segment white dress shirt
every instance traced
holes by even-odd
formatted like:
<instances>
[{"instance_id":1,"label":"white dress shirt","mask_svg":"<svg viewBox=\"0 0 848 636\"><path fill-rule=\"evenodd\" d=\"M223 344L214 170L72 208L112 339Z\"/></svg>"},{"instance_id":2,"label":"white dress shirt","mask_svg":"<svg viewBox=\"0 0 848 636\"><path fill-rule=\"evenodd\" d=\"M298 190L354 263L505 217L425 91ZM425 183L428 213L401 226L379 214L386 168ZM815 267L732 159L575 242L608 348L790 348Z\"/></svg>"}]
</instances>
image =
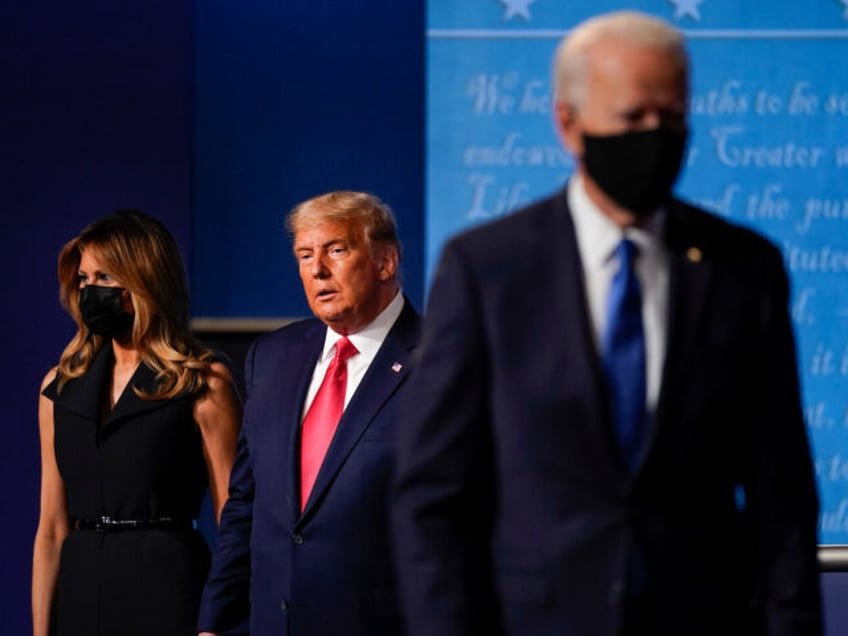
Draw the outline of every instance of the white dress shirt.
<instances>
[{"instance_id":1,"label":"white dress shirt","mask_svg":"<svg viewBox=\"0 0 848 636\"><path fill-rule=\"evenodd\" d=\"M623 230L599 210L586 193L582 178L575 174L568 183L568 199L584 274L584 281L597 352L601 352L601 342L607 319L607 298L612 279L618 268L615 250L622 238L629 238L638 248L636 271L641 286L642 309L646 356L647 406L651 415L656 411L666 350L668 298L669 256L660 238L665 224L666 212L663 208L650 217L644 227Z\"/></svg>"},{"instance_id":2,"label":"white dress shirt","mask_svg":"<svg viewBox=\"0 0 848 636\"><path fill-rule=\"evenodd\" d=\"M403 294L400 290L389 305L366 328L347 336L358 352L347 360L347 371L348 375L344 406L346 407L352 397L390 330L400 315L404 306ZM335 354L335 344L342 336L328 327L326 333L322 352L314 369L301 416L302 421L322 382L327 369Z\"/></svg>"}]
</instances>

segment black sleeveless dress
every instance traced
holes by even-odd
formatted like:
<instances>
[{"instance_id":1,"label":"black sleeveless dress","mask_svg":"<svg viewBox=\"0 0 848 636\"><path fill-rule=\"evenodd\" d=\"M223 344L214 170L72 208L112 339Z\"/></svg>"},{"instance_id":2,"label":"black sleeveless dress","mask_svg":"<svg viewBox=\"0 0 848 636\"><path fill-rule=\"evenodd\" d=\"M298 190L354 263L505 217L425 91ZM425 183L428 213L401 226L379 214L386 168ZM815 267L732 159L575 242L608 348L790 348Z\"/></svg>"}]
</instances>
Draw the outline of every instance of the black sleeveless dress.
<instances>
[{"instance_id":1,"label":"black sleeveless dress","mask_svg":"<svg viewBox=\"0 0 848 636\"><path fill-rule=\"evenodd\" d=\"M55 454L65 488L70 521L86 527L72 529L62 546L53 627L56 636L141 636L190 636L195 634L199 598L209 565L209 552L204 536L190 526L197 516L208 484L200 434L193 420L193 395L158 401L141 400L132 392L132 385L149 392L154 386L154 372L142 363L106 420L101 423L103 397L114 360L111 346L103 346L85 376L69 381L59 395L55 379L43 392L54 402ZM174 520L174 524L137 529L94 529L89 522L106 516L118 520Z\"/></svg>"}]
</instances>

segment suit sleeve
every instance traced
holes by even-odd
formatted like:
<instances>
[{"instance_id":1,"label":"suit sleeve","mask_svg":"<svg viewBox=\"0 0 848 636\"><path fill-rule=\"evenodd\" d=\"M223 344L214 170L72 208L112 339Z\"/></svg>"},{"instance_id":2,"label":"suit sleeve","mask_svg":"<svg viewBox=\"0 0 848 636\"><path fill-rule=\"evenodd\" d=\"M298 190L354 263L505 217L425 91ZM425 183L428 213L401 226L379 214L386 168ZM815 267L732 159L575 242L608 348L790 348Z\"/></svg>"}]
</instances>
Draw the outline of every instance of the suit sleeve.
<instances>
[{"instance_id":1,"label":"suit sleeve","mask_svg":"<svg viewBox=\"0 0 848 636\"><path fill-rule=\"evenodd\" d=\"M756 423L753 444L753 460L746 489L748 511L752 514L758 575L756 600L764 626L762 633L772 636L796 636L822 634L822 629L817 552L818 503L814 473L800 399L795 347L788 307L788 280L777 250L767 268L768 291L761 304L760 324L762 337L759 350L761 375L753 386L761 415Z\"/></svg>"},{"instance_id":2,"label":"suit sleeve","mask_svg":"<svg viewBox=\"0 0 848 636\"><path fill-rule=\"evenodd\" d=\"M399 441L393 518L400 587L409 636L438 634L442 636L497 633L492 621L495 613L488 559L493 486L491 482L492 448L488 414L489 404L485 338L480 295L468 262L459 245L455 241L446 246L433 284L423 330L420 352L405 400Z\"/></svg>"},{"instance_id":3,"label":"suit sleeve","mask_svg":"<svg viewBox=\"0 0 848 636\"><path fill-rule=\"evenodd\" d=\"M220 525L217 532L210 570L202 595L198 623L198 631L206 631L226 636L249 634L250 550L254 493L254 480L247 433L249 424L247 413L239 434L236 457L231 474L228 499L222 511ZM248 351L245 373L248 400L251 393L255 344Z\"/></svg>"}]
</instances>

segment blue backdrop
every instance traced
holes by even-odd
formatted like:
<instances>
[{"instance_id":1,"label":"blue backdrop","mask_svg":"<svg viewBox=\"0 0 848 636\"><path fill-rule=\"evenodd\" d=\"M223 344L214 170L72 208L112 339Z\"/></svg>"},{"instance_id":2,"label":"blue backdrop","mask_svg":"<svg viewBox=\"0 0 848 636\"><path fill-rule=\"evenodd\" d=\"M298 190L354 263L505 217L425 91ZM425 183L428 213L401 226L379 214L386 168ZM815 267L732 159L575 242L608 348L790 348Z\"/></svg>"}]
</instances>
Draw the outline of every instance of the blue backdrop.
<instances>
[{"instance_id":1,"label":"blue backdrop","mask_svg":"<svg viewBox=\"0 0 848 636\"><path fill-rule=\"evenodd\" d=\"M428 5L426 273L431 273L445 238L464 227L490 219L562 186L574 165L559 145L550 114L550 75L552 55L560 38L576 23L596 13L625 7L643 10L666 19L685 32L692 59L691 134L685 170L677 185L678 194L736 222L758 228L782 248L793 285L792 313L797 336L807 422L814 448L822 501L820 541L829 544L848 543L848 188L848 79L843 69L848 49L848 0L808 3L778 3L761 0L729 3L712 0L648 0L624 2L593 0L506 0L451 3L433 0Z\"/></svg>"},{"instance_id":2,"label":"blue backdrop","mask_svg":"<svg viewBox=\"0 0 848 636\"><path fill-rule=\"evenodd\" d=\"M378 195L395 210L404 249L405 290L420 309L423 296L423 268L424 74L424 6L421 2L305 0L254 0L247 11L241 3L203 2L196 6L196 27L194 208L197 221L194 233L194 314L202 317L293 317L309 315L283 224L284 215L299 201L335 189L368 190Z\"/></svg>"}]
</instances>

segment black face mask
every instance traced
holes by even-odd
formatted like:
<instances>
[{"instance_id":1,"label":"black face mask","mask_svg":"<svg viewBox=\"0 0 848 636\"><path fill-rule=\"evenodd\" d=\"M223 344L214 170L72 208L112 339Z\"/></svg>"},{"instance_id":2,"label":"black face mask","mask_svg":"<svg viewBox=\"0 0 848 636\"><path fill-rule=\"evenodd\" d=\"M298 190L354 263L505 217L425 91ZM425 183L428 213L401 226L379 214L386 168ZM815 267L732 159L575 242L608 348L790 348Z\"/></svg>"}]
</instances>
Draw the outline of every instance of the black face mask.
<instances>
[{"instance_id":1,"label":"black face mask","mask_svg":"<svg viewBox=\"0 0 848 636\"><path fill-rule=\"evenodd\" d=\"M106 337L113 338L124 333L133 325L134 316L124 312L122 306L122 298L123 288L92 285L87 285L80 290L79 303L82 320L92 333Z\"/></svg>"},{"instance_id":2,"label":"black face mask","mask_svg":"<svg viewBox=\"0 0 848 636\"><path fill-rule=\"evenodd\" d=\"M670 197L672 187L679 173L686 144L687 135L685 131L663 128L645 131L631 132L609 136L583 135L584 149L583 163L588 174L608 196L621 206L639 216L649 215Z\"/></svg>"}]
</instances>

